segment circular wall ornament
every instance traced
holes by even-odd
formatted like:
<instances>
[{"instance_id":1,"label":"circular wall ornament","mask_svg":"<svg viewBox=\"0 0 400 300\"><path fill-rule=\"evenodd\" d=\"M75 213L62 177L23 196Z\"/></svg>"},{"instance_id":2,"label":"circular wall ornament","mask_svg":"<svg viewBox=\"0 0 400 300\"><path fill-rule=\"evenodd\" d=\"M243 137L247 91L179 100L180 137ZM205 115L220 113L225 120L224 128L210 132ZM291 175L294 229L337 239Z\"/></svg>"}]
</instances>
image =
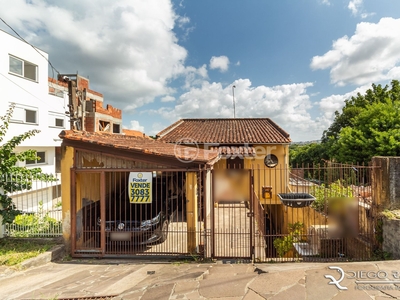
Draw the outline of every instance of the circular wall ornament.
<instances>
[{"instance_id":1,"label":"circular wall ornament","mask_svg":"<svg viewBox=\"0 0 400 300\"><path fill-rule=\"evenodd\" d=\"M273 154L269 154L265 156L264 161L265 166L270 167L268 168L273 168L277 166L278 162L278 158Z\"/></svg>"}]
</instances>

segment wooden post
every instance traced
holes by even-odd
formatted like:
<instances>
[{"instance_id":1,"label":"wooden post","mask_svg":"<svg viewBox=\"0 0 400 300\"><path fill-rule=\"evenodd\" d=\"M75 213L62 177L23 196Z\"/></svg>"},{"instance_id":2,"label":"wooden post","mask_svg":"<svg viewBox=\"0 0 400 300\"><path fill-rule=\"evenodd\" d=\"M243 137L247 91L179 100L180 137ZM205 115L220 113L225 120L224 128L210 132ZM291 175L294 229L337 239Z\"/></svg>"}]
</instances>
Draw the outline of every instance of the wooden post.
<instances>
[{"instance_id":1,"label":"wooden post","mask_svg":"<svg viewBox=\"0 0 400 300\"><path fill-rule=\"evenodd\" d=\"M198 210L197 187L197 176L196 172L186 172L186 207L187 229L187 244L189 253L194 253L198 244L198 233L197 235L198 227L197 223L198 215Z\"/></svg>"},{"instance_id":2,"label":"wooden post","mask_svg":"<svg viewBox=\"0 0 400 300\"><path fill-rule=\"evenodd\" d=\"M68 253L71 248L71 242L70 238L71 234L71 176L71 168L73 167L74 159L74 148L67 146L62 146L61 171L61 177L62 183L61 187L62 197L62 209L63 231L63 237L67 252Z\"/></svg>"}]
</instances>

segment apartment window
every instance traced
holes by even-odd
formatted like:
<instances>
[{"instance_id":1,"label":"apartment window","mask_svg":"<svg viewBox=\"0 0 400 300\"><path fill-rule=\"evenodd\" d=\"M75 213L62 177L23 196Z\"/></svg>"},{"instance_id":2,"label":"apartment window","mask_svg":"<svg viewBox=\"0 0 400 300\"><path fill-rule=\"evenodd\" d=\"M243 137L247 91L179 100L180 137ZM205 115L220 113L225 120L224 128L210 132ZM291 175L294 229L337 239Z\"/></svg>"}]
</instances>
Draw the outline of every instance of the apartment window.
<instances>
[{"instance_id":1,"label":"apartment window","mask_svg":"<svg viewBox=\"0 0 400 300\"><path fill-rule=\"evenodd\" d=\"M34 160L27 160L25 161L26 165L42 164L46 163L45 158L45 152L43 151L37 151L36 155L37 155L38 158Z\"/></svg>"},{"instance_id":2,"label":"apartment window","mask_svg":"<svg viewBox=\"0 0 400 300\"><path fill-rule=\"evenodd\" d=\"M28 123L32 123L36 124L37 122L37 111L33 110L25 109L25 122Z\"/></svg>"},{"instance_id":3,"label":"apartment window","mask_svg":"<svg viewBox=\"0 0 400 300\"><path fill-rule=\"evenodd\" d=\"M55 126L58 127L64 127L64 119L55 118Z\"/></svg>"},{"instance_id":4,"label":"apartment window","mask_svg":"<svg viewBox=\"0 0 400 300\"><path fill-rule=\"evenodd\" d=\"M65 115L55 112L49 112L48 119L49 128L50 127L65 128Z\"/></svg>"},{"instance_id":5,"label":"apartment window","mask_svg":"<svg viewBox=\"0 0 400 300\"><path fill-rule=\"evenodd\" d=\"M35 81L37 81L37 65L34 64L24 60L11 56L9 56L9 69L10 73Z\"/></svg>"},{"instance_id":6,"label":"apartment window","mask_svg":"<svg viewBox=\"0 0 400 300\"><path fill-rule=\"evenodd\" d=\"M32 124L38 124L38 112L37 108L23 105L17 104L14 109L13 116L12 114L11 121L14 122Z\"/></svg>"}]
</instances>

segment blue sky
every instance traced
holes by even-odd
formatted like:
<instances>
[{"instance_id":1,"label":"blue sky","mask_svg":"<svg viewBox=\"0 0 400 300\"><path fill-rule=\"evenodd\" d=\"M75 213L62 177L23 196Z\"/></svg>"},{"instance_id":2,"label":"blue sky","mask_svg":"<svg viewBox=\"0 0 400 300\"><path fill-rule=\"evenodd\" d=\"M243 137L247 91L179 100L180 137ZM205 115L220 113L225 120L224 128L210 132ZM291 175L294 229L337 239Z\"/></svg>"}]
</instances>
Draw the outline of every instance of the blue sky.
<instances>
[{"instance_id":1,"label":"blue sky","mask_svg":"<svg viewBox=\"0 0 400 300\"><path fill-rule=\"evenodd\" d=\"M95 0L61 2L48 0L14 1L0 0L0 16L31 43L49 53L50 62L62 73L78 73L90 78L91 88L104 94L105 102L122 109L125 128L140 129L151 136L181 118L233 117L233 103L232 86L235 85L236 117L269 117L290 133L293 141L317 140L332 122L334 111L341 109L345 100L358 92L363 93L374 83L388 84L392 79L400 79L400 0L309 0L305 1L229 0L124 0L115 1ZM0 29L9 31L3 24Z\"/></svg>"}]
</instances>

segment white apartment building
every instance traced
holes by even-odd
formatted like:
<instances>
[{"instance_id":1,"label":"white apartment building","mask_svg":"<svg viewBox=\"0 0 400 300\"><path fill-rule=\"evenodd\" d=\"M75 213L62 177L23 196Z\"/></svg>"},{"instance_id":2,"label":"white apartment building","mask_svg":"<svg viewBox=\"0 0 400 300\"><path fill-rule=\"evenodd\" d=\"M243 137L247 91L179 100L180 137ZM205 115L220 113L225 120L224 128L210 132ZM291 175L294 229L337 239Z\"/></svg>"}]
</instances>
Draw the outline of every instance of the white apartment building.
<instances>
[{"instance_id":1,"label":"white apartment building","mask_svg":"<svg viewBox=\"0 0 400 300\"><path fill-rule=\"evenodd\" d=\"M24 163L27 167L40 167L46 173L59 173L57 148L61 147L61 141L58 136L62 129L68 128L68 120L65 113L67 111L68 97L67 90L56 90L50 94L49 89L50 82L48 76L48 54L5 32L0 30L0 72L0 97L1 101L0 114L4 115L10 104L15 103L14 111L7 135L4 140L8 140L14 136L33 129L41 130L39 134L23 142L17 150L35 149L41 159L37 161L28 161Z\"/></svg>"},{"instance_id":2,"label":"white apartment building","mask_svg":"<svg viewBox=\"0 0 400 300\"><path fill-rule=\"evenodd\" d=\"M11 103L15 103L15 108L6 137L2 142L9 141L12 137L33 129L41 130L38 134L26 140L15 150L19 152L30 149L36 150L40 160L20 162L19 166L25 166L29 168L40 167L44 173L56 174L60 172L61 141L58 136L61 131L69 128L68 118L66 114L68 102L68 89L54 83L48 78L49 72L48 54L40 49L35 48L18 38L0 30L0 116L5 114ZM29 212L36 212L40 201L43 205L43 209L47 211L54 209L54 201L58 201L60 181L52 184L34 183L31 192L21 194L13 198L17 208ZM27 201L23 200L28 196L33 200Z\"/></svg>"}]
</instances>

